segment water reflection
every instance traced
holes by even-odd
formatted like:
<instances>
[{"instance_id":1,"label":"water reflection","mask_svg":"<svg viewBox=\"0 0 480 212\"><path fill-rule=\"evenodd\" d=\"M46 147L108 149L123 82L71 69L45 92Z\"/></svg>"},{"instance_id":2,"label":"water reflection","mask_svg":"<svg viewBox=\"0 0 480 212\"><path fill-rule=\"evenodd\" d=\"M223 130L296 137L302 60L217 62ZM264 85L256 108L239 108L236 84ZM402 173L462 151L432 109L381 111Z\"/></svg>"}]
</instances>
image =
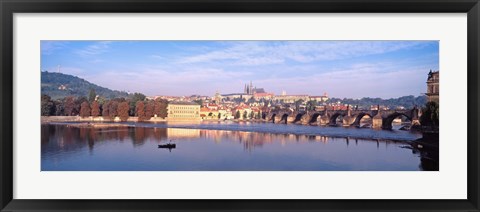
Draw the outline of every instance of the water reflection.
<instances>
[{"instance_id":1,"label":"water reflection","mask_svg":"<svg viewBox=\"0 0 480 212\"><path fill-rule=\"evenodd\" d=\"M317 135L277 134L258 132L171 128L141 127L119 127L103 129L69 127L65 125L42 125L41 129L42 135L42 170L418 170L424 169L420 159L421 153L401 148L407 144L399 141L375 139L362 139L347 137L330 137ZM172 142L177 144L176 149L170 149L170 156L161 154L163 149L158 149L157 145ZM89 154L83 155L86 150Z\"/></svg>"}]
</instances>

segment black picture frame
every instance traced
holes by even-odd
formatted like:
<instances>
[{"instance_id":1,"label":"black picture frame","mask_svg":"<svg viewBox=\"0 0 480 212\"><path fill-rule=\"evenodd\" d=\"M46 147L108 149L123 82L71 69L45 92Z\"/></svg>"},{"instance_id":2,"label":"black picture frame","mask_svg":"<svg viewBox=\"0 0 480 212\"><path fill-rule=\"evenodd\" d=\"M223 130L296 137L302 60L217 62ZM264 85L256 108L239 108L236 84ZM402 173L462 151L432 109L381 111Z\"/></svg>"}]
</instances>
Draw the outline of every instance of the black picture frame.
<instances>
[{"instance_id":1,"label":"black picture frame","mask_svg":"<svg viewBox=\"0 0 480 212\"><path fill-rule=\"evenodd\" d=\"M0 211L65 211L69 210L86 211L271 211L346 211L357 210L370 211L374 210L425 211L479 211L479 135L480 131L478 127L479 67L480 62L479 51L479 23L480 5L478 0L410 0L406 1L396 0L291 0L156 0L70 0L0 0L1 18L1 53L0 62L1 68L0 117L1 121L0 138ZM13 199L13 133L13 114L15 107L13 99L13 15L16 13L121 13L181 13L224 12L233 13L284 12L307 13L422 13L467 13L468 23L468 149L468 198L464 200L112 200L23 200Z\"/></svg>"}]
</instances>

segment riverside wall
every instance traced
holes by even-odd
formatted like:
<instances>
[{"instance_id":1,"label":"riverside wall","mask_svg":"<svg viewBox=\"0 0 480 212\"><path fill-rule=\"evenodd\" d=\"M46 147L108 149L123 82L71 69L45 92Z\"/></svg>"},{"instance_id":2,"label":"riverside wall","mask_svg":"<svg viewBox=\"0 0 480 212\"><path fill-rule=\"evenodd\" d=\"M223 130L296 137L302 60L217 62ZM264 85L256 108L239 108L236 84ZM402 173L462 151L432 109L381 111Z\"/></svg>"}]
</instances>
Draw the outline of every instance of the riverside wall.
<instances>
[{"instance_id":1,"label":"riverside wall","mask_svg":"<svg viewBox=\"0 0 480 212\"><path fill-rule=\"evenodd\" d=\"M110 121L119 122L121 121L119 117L115 117L113 120L108 118L98 117L91 117L93 116L83 118L79 116L41 116L41 122L43 123L56 122L101 122ZM167 121L167 118L153 117L152 118L148 120L144 120L144 122L163 122ZM130 117L126 120L129 122L138 122L138 117Z\"/></svg>"}]
</instances>

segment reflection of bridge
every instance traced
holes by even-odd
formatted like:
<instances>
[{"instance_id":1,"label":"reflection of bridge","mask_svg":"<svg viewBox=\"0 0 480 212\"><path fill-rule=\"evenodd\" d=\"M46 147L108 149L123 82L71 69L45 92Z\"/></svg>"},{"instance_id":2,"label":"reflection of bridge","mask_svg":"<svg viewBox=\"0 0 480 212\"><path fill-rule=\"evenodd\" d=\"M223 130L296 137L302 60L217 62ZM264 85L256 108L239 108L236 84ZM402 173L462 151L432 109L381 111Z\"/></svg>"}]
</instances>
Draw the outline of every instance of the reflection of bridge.
<instances>
[{"instance_id":1,"label":"reflection of bridge","mask_svg":"<svg viewBox=\"0 0 480 212\"><path fill-rule=\"evenodd\" d=\"M266 119L271 122L276 123L295 123L309 125L336 126L340 124L344 126L351 126L360 127L360 122L364 117L368 117L372 119L372 128L392 129L392 123L394 119L404 117L410 121L411 121L412 125L419 125L419 111L417 107L407 110L352 110L349 108L346 110L331 110L317 111L297 112L293 112L289 110L285 110L273 111L266 115Z\"/></svg>"}]
</instances>

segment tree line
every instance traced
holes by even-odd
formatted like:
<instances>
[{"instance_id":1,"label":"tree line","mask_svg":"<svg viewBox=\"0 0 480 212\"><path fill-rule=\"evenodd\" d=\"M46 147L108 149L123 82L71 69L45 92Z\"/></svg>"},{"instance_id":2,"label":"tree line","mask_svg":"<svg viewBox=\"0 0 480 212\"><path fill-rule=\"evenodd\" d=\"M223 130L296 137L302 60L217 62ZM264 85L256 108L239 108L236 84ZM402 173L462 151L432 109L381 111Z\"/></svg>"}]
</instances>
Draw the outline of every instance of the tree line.
<instances>
[{"instance_id":1,"label":"tree line","mask_svg":"<svg viewBox=\"0 0 480 212\"><path fill-rule=\"evenodd\" d=\"M146 100L144 95L136 92L130 99L122 98L117 98L106 100L95 95L94 91L90 91L89 98L85 97L80 97L68 96L62 99L53 100L49 95L41 95L41 116L76 116L78 115L84 118L89 116L100 117L113 120L115 117L119 117L122 121L126 121L129 117L134 116L138 117L138 121L148 120L156 115L156 117L164 118L167 117L167 111L168 101L163 99L151 100Z\"/></svg>"}]
</instances>

